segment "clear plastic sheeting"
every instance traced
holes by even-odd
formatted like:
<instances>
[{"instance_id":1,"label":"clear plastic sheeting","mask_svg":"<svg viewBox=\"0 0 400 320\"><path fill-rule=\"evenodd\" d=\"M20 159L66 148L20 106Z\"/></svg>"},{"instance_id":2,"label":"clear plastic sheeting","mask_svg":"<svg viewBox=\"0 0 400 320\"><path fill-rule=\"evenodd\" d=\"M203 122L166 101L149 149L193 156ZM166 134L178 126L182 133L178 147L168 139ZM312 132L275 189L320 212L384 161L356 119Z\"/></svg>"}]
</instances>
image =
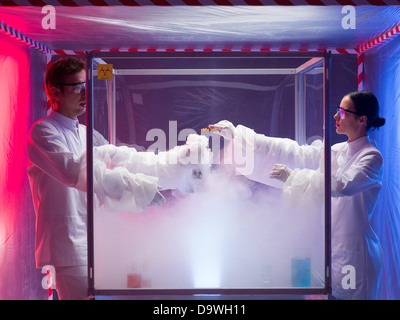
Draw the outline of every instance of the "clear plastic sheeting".
<instances>
[{"instance_id":1,"label":"clear plastic sheeting","mask_svg":"<svg viewBox=\"0 0 400 320\"><path fill-rule=\"evenodd\" d=\"M285 223L287 218L300 226L287 243L287 249L300 238L302 247L307 247L311 238L303 238L303 212L294 213L267 201L280 199L281 190L232 175L229 183L224 179L231 173L214 168L208 180L198 180L189 193L181 189L164 191L167 201L163 208L154 208L142 213L125 213L97 212L96 241L104 250L108 264L104 264L101 256L96 256L96 286L103 288L172 288L220 288L224 286L246 288L251 285L261 288L292 286L290 249L283 252L269 250L286 241L285 234L291 231ZM152 6L140 7L68 7L56 6L56 30L43 30L41 7L0 7L0 21L53 50L107 50L122 49L145 50L185 49L202 50L318 49L355 48L380 36L399 23L400 6L356 6L356 29L342 28L342 6L188 7L183 6L171 7ZM183 76L179 83L167 76L142 75L135 77L118 77L115 90L105 82L96 82L95 128L116 145L146 150L156 141L146 141L146 133L156 126L166 132L190 128L198 133L204 125L227 118L236 124L243 123L259 132L280 137L296 138L296 120L292 108L294 99L290 93L295 83L286 75L275 75L276 83L265 76L234 76L219 75L213 83L204 76L188 85L191 80ZM4 150L0 163L4 173L0 181L1 193L0 242L0 299L47 299L47 291L42 287L43 273L34 266L34 238L35 220L26 173L24 148L26 135L31 124L46 114L43 81L46 68L46 56L15 41L5 33L0 33L1 110L3 115L0 138ZM384 172L382 190L371 222L382 243L384 258L378 299L400 299L399 197L398 150L399 104L399 38L365 52L364 87L377 95L381 105L381 116L386 117L386 125L372 134L384 158ZM331 117L343 96L357 88L357 57L349 55L334 55L332 60ZM318 254L311 262L310 286L323 286ZM322 127L306 124L306 144L321 136ZM318 95L306 96L306 118L313 117L312 106L320 104ZM116 100L119 112L109 119L111 98ZM321 86L317 75L306 82L314 89ZM270 260L285 263L284 269L271 265ZM333 145L344 138L333 134ZM180 85L185 89L182 97L176 89ZM314 123L320 122L318 113L314 118ZM246 95L239 99L239 93L246 91ZM111 231L111 237L100 236ZM310 253L303 248L296 252ZM272 107L262 109L259 104ZM240 114L238 105L244 106ZM167 277L174 279L173 286Z\"/></svg>"},{"instance_id":2,"label":"clear plastic sheeting","mask_svg":"<svg viewBox=\"0 0 400 320\"><path fill-rule=\"evenodd\" d=\"M355 6L356 22L355 29L346 29L341 25L348 12L342 13L343 6L207 6L202 7L180 6L163 7L155 6L129 7L130 6L100 7L89 7L56 7L56 29L46 30L42 28L43 15L40 7L10 8L4 7L0 8L0 20L27 36L44 44L51 49L84 51L88 50L133 49L173 49L182 50L187 48L203 50L205 48L218 50L225 49L239 50L244 49L258 50L262 48L279 49L307 49L312 50L328 48L354 49L393 28L400 19L400 9L396 6Z\"/></svg>"},{"instance_id":3,"label":"clear plastic sheeting","mask_svg":"<svg viewBox=\"0 0 400 320\"><path fill-rule=\"evenodd\" d=\"M40 269L35 268L35 216L28 179L26 172L27 155L26 150L26 138L32 123L45 114L43 94L34 95L44 89L36 77L44 72L46 67L45 59L38 51L31 51L25 46L7 37L1 40L0 53L0 111L2 115L0 122L0 167L2 171L0 178L0 300L15 299L46 299L47 291L40 285L43 277Z\"/></svg>"},{"instance_id":4,"label":"clear plastic sheeting","mask_svg":"<svg viewBox=\"0 0 400 320\"><path fill-rule=\"evenodd\" d=\"M400 54L400 39L397 38L388 44L368 53L365 61L366 77L365 81L366 89L376 94L380 105L380 116L386 119L385 125L371 134L376 141L378 146L382 153L384 162L383 167L383 179L382 188L372 220L372 226L379 238L383 249L383 265L378 295L378 299L389 299L396 300L400 299L400 246L399 242L400 226L400 191L399 184L400 132L399 128L400 120L400 62L398 58Z\"/></svg>"},{"instance_id":5,"label":"clear plastic sheeting","mask_svg":"<svg viewBox=\"0 0 400 320\"><path fill-rule=\"evenodd\" d=\"M316 143L324 138L323 58L298 55L272 56L245 54L227 57L209 54L181 56L165 55L103 55L99 53L94 57L93 102L94 129L115 145L126 150L138 150L138 160L141 153L156 157L188 144L192 136L206 139L212 158L211 167L178 165L173 181L184 171L184 182L161 190L167 202L159 207L151 207L143 212L113 212L104 206L97 207L94 212L93 255L94 289L103 294L108 292L131 293L143 290L195 290L304 289L322 293L326 286L325 215L323 206L302 208L288 205L282 199L282 184L272 179L259 179L268 174L274 164L264 163L265 173L258 177L250 175L260 160L250 157L255 152L246 146L243 150L230 152L230 142L202 129L223 119L231 121L235 126L241 124L272 137L290 138L302 144ZM99 79L101 64L112 64L114 68L111 80ZM153 174L161 179L168 178L155 170Z\"/></svg>"}]
</instances>

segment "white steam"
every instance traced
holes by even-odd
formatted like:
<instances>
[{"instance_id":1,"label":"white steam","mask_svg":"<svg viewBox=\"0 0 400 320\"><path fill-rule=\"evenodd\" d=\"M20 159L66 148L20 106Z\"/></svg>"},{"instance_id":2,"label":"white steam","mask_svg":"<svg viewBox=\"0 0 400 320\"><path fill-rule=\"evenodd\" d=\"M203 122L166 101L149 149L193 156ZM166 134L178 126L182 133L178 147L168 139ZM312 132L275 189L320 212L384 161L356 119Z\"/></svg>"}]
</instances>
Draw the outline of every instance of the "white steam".
<instances>
[{"instance_id":1,"label":"white steam","mask_svg":"<svg viewBox=\"0 0 400 320\"><path fill-rule=\"evenodd\" d=\"M236 288L291 287L292 260L300 250L307 251L311 261L311 286L323 286L324 253L323 212L307 212L297 208L292 208L282 203L281 190L256 183L240 176L236 176L222 169L214 169L200 180L193 193L183 193L176 191L166 194L167 202L161 207L151 207L146 212L136 213L111 213L100 210L95 211L95 264L94 269L96 289L127 289L127 274L137 274L141 279L142 287L155 289Z\"/></svg>"}]
</instances>

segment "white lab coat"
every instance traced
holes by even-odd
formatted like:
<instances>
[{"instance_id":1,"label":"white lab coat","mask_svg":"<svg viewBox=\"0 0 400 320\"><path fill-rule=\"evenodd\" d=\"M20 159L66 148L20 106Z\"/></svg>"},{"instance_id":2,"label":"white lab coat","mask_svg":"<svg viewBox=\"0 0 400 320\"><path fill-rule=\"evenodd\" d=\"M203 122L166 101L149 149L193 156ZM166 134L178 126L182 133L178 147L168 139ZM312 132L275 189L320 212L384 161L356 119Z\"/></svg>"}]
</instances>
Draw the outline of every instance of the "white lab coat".
<instances>
[{"instance_id":1,"label":"white lab coat","mask_svg":"<svg viewBox=\"0 0 400 320\"><path fill-rule=\"evenodd\" d=\"M94 167L99 167L114 168L120 170L125 170L135 174L141 173L150 176L158 177L158 182L160 190L177 189L188 192L191 188L193 170L197 170L201 171L203 175L207 175L210 170L212 159L212 154L210 149L208 149L208 139L204 136L194 134L190 134L187 138L185 145L177 146L168 151L161 151L156 154L152 152L139 152L132 148L124 146L105 145L94 147L94 159L95 163ZM85 166L81 165L81 175L85 173ZM99 184L103 184L104 179L97 179ZM109 182L107 180L103 188L108 188ZM114 187L112 187L110 193Z\"/></svg>"},{"instance_id":2,"label":"white lab coat","mask_svg":"<svg viewBox=\"0 0 400 320\"><path fill-rule=\"evenodd\" d=\"M62 266L87 265L87 217L85 184L82 180L84 170L86 143L86 127L71 119L53 111L50 115L37 121L32 127L27 140L27 148L29 161L27 170L31 188L34 207L36 214L36 233L35 246L36 264L38 268L45 265ZM95 158L94 181L95 194L102 195L102 200L111 206L121 200L128 204L130 211L137 211L144 210L154 197L157 190L158 181L156 177L130 173L127 169L107 168L101 159ZM94 146L107 144L106 140L99 134L94 132ZM95 183L102 180L104 183Z\"/></svg>"},{"instance_id":3,"label":"white lab coat","mask_svg":"<svg viewBox=\"0 0 400 320\"><path fill-rule=\"evenodd\" d=\"M369 224L381 186L382 176L382 157L375 144L365 136L355 141L339 143L332 146L332 226L332 294L336 297L342 299L376 299L378 282L382 263L382 251L379 240ZM248 153L253 147L255 160L254 171L247 177L260 182L277 186L279 183L271 181L268 175L275 163L283 163L295 170L283 186L283 197L297 205L313 205L317 206L322 205L324 185L322 158L322 146L299 146L294 140L266 137L240 125L235 130L233 145L241 144L241 149L247 148ZM350 273L348 266L352 266L356 276L355 288L348 287L349 281L344 277Z\"/></svg>"},{"instance_id":4,"label":"white lab coat","mask_svg":"<svg viewBox=\"0 0 400 320\"><path fill-rule=\"evenodd\" d=\"M38 268L46 265L63 266L85 265L87 261L86 168L86 127L74 120L53 111L49 116L41 119L34 124L27 139L27 148L29 160L27 172L29 177L36 216L36 263ZM95 205L103 205L108 212L136 212L146 210L159 188L166 189L182 189L189 188L192 181L192 169L196 168L206 175L210 168L212 155L208 147L208 140L203 136L189 135L186 144L158 154L150 152L138 152L133 148L111 146L100 134L94 131L93 170Z\"/></svg>"}]
</instances>

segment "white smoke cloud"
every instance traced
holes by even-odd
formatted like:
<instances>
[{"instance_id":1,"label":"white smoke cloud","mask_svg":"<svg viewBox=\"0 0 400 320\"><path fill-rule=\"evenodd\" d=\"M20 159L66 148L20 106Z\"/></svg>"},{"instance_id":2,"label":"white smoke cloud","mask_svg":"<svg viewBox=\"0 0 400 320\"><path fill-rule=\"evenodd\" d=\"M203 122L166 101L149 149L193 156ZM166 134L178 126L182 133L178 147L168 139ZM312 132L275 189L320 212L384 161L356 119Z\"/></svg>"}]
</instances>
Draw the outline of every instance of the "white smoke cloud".
<instances>
[{"instance_id":1,"label":"white smoke cloud","mask_svg":"<svg viewBox=\"0 0 400 320\"><path fill-rule=\"evenodd\" d=\"M285 205L282 201L281 190L253 182L241 176L236 176L222 167L214 168L202 180L196 179L193 193L183 193L177 190L165 194L167 201L162 207L152 207L142 213L111 213L100 210L95 211L95 289L127 289L127 277L129 273L136 273L145 280L142 285L155 289L206 288L238 288L291 287L292 260L301 247L306 249L311 257L311 265L312 271L311 286L323 286L324 255L323 250L323 213L306 211Z\"/></svg>"}]
</instances>

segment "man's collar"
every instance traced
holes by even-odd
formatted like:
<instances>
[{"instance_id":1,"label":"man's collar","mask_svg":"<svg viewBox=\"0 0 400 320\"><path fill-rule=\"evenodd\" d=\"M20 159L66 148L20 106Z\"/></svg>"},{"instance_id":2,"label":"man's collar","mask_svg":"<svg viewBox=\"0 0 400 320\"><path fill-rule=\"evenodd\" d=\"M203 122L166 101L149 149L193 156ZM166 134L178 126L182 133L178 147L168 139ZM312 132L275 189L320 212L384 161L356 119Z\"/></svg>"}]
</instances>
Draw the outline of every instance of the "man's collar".
<instances>
[{"instance_id":1,"label":"man's collar","mask_svg":"<svg viewBox=\"0 0 400 320\"><path fill-rule=\"evenodd\" d=\"M78 127L79 123L79 121L77 120L75 120L65 116L58 112L54 110L53 109L49 116L50 117L54 119L65 127L70 129L74 129Z\"/></svg>"}]
</instances>

